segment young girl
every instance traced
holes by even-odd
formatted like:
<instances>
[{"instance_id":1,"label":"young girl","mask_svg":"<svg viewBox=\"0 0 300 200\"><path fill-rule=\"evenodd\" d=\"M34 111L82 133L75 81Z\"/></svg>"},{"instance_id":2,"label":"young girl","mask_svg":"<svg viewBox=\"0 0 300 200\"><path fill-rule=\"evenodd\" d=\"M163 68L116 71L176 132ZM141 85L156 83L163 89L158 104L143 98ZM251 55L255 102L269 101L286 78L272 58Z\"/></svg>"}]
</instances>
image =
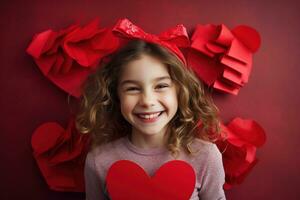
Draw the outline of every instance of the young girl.
<instances>
[{"instance_id":1,"label":"young girl","mask_svg":"<svg viewBox=\"0 0 300 200\"><path fill-rule=\"evenodd\" d=\"M106 179L107 173L111 166L119 160L129 160L141 166L149 176L153 176L158 169L166 162L174 160L180 160L189 164L194 169L196 181L193 191L189 199L214 200L221 200L225 199L223 188L225 178L221 154L215 144L211 142L219 132L219 122L217 118L217 109L205 92L202 85L190 69L185 66L175 53L160 45L140 40L133 40L111 57L97 72L90 76L85 85L83 96L81 112L77 115L77 127L83 133L92 133L92 147L86 158L85 171L86 197L89 200L111 199L106 187Z\"/></svg>"}]
</instances>

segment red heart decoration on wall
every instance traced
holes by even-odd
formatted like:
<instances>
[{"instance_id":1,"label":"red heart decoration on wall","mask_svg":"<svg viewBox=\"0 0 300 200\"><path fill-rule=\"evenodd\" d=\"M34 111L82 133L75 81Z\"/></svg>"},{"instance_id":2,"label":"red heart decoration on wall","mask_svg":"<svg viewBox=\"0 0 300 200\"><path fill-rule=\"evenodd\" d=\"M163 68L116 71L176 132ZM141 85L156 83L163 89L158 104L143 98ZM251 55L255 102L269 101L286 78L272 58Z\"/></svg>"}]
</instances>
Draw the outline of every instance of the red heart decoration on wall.
<instances>
[{"instance_id":1,"label":"red heart decoration on wall","mask_svg":"<svg viewBox=\"0 0 300 200\"><path fill-rule=\"evenodd\" d=\"M84 168L85 160L88 148L89 136L81 134L75 130L75 121L71 118L66 129L65 129L59 124L55 122L48 122L40 125L34 132L31 139L34 157L36 160L42 174L48 185L52 190L61 191L84 192Z\"/></svg>"},{"instance_id":2,"label":"red heart decoration on wall","mask_svg":"<svg viewBox=\"0 0 300 200\"><path fill-rule=\"evenodd\" d=\"M164 164L158 169L153 177L150 177L140 166L133 162L126 160L120 160L113 164L108 171L106 179L108 193L112 200L133 200L137 199L144 200L186 200L190 199L195 187L196 176L192 166L183 161L177 160L170 161Z\"/></svg>"}]
</instances>

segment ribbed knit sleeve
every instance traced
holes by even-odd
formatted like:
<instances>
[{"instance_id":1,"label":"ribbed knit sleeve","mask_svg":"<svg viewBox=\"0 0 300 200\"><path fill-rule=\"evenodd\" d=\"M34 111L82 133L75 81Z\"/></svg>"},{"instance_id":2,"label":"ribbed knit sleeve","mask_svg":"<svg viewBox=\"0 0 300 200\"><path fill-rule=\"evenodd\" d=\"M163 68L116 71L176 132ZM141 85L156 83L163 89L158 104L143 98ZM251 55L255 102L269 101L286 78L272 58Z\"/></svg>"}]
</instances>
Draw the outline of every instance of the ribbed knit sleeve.
<instances>
[{"instance_id":1,"label":"ribbed knit sleeve","mask_svg":"<svg viewBox=\"0 0 300 200\"><path fill-rule=\"evenodd\" d=\"M220 152L215 144L211 144L209 149L208 156L206 160L206 167L202 181L202 187L200 188L199 197L200 200L224 200L226 199L223 188L223 185L225 181L225 176L222 159L222 156Z\"/></svg>"}]
</instances>

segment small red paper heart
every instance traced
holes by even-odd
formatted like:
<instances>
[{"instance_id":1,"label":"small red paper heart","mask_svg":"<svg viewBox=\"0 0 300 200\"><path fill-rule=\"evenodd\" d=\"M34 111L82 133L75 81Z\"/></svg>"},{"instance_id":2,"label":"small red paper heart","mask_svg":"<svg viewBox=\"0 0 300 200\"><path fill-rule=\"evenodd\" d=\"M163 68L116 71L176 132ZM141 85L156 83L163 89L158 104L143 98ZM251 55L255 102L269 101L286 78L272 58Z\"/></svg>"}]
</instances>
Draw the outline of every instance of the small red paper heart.
<instances>
[{"instance_id":1,"label":"small red paper heart","mask_svg":"<svg viewBox=\"0 0 300 200\"><path fill-rule=\"evenodd\" d=\"M144 200L186 200L190 199L195 187L196 176L192 166L183 161L177 160L169 161L161 166L153 177L146 174L142 167L133 162L126 160L120 160L113 164L108 171L106 179L108 193L112 200L133 200L137 199Z\"/></svg>"}]
</instances>

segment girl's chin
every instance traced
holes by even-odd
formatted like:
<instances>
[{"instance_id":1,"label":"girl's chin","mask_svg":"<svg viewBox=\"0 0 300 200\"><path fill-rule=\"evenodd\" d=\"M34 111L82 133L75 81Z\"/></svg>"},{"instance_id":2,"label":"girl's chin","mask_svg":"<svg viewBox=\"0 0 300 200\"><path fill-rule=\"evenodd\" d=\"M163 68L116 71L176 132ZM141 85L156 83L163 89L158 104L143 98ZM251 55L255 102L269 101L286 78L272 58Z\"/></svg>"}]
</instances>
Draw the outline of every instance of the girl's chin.
<instances>
[{"instance_id":1,"label":"girl's chin","mask_svg":"<svg viewBox=\"0 0 300 200\"><path fill-rule=\"evenodd\" d=\"M135 131L138 133L142 135L149 136L154 136L160 134L162 132L162 128L147 128L141 127L137 127L136 126Z\"/></svg>"},{"instance_id":2,"label":"girl's chin","mask_svg":"<svg viewBox=\"0 0 300 200\"><path fill-rule=\"evenodd\" d=\"M162 127L148 127L148 128L146 127L141 126L133 128L136 129L133 131L137 134L141 135L141 136L146 138L149 137L154 137L158 136L161 137L161 134L165 132L164 128Z\"/></svg>"}]
</instances>

